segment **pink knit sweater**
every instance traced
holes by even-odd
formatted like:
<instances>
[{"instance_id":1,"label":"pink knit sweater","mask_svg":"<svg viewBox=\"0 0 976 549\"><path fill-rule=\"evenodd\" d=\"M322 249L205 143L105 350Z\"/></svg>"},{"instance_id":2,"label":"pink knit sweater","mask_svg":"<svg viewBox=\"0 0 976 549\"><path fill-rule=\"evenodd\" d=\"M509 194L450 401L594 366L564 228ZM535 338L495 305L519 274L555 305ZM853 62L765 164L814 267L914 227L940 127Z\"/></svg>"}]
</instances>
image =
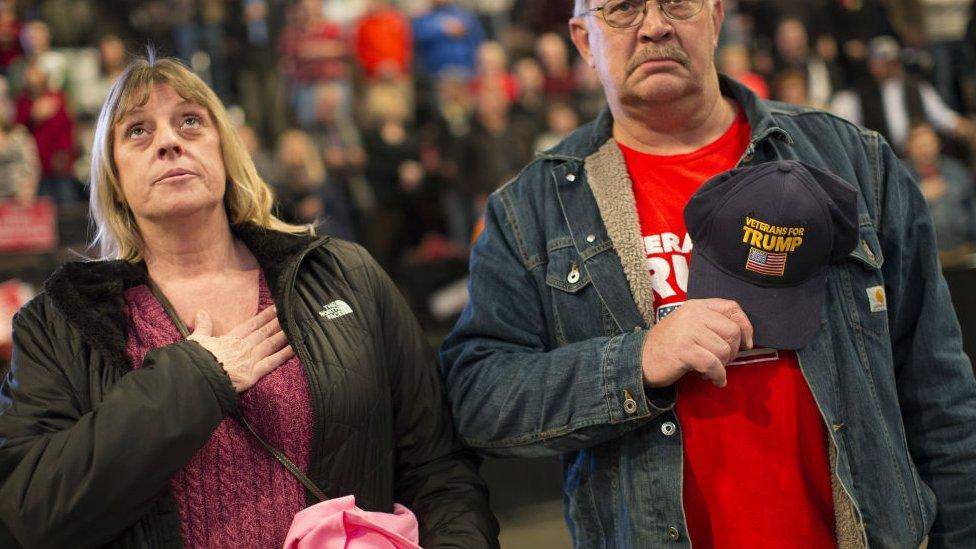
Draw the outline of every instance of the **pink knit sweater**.
<instances>
[{"instance_id":1,"label":"pink knit sweater","mask_svg":"<svg viewBox=\"0 0 976 549\"><path fill-rule=\"evenodd\" d=\"M171 486L180 513L184 546L188 548L266 548L281 547L294 515L305 507L305 491L300 483L232 418L228 417L222 421L206 443L173 478ZM313 416L307 381L301 364L296 356L263 378L240 398L240 408L257 432L307 473ZM140 368L147 351L179 341L181 336L161 305L145 285L125 291L128 326L127 353L135 368ZM271 305L272 301L263 273L259 282L259 310Z\"/></svg>"}]
</instances>

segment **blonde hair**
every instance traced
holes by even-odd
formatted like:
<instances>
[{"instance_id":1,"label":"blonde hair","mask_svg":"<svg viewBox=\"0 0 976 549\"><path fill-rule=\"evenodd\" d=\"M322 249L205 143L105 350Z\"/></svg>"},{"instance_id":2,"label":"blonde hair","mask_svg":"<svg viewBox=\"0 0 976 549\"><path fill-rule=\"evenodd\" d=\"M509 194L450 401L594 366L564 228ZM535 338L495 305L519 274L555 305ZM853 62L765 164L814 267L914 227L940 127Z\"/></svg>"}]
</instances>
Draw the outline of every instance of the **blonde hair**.
<instances>
[{"instance_id":1,"label":"blonde hair","mask_svg":"<svg viewBox=\"0 0 976 549\"><path fill-rule=\"evenodd\" d=\"M130 63L114 83L98 117L92 147L90 198L90 215L96 231L91 244L102 259L118 259L134 262L141 260L144 244L131 211L124 201L114 157L114 128L131 109L147 104L154 85L166 84L184 99L206 108L218 132L227 180L224 202L230 224L234 226L248 223L273 230L296 234L309 232L308 227L284 223L272 214L273 196L269 186L259 177L253 162L220 100L208 85L183 64L172 58L157 58L151 49L146 58L140 58Z\"/></svg>"}]
</instances>

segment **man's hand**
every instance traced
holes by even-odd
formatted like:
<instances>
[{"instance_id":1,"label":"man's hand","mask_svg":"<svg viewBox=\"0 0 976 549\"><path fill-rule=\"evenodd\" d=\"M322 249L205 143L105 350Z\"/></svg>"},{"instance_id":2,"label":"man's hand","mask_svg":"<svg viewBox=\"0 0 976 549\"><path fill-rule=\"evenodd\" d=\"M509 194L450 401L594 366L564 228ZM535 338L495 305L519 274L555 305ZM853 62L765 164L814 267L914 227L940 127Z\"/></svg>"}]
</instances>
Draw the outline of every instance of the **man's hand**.
<instances>
[{"instance_id":1,"label":"man's hand","mask_svg":"<svg viewBox=\"0 0 976 549\"><path fill-rule=\"evenodd\" d=\"M442 20L441 27L443 32L450 37L459 38L465 36L468 32L465 24L462 20L452 17L447 17Z\"/></svg>"},{"instance_id":2,"label":"man's hand","mask_svg":"<svg viewBox=\"0 0 976 549\"><path fill-rule=\"evenodd\" d=\"M685 374L694 371L700 373L720 388L726 385L726 365L734 359L740 349L752 349L753 328L745 313L736 302L722 299L689 300L652 328L646 337L642 351L642 366L644 382L648 387L665 387L673 384Z\"/></svg>"},{"instance_id":3,"label":"man's hand","mask_svg":"<svg viewBox=\"0 0 976 549\"><path fill-rule=\"evenodd\" d=\"M243 393L263 377L295 355L280 327L276 314L276 307L270 306L221 337L212 337L212 321L207 313L203 311L197 313L194 332L187 338L197 342L211 353L221 365L228 375L235 390L239 393Z\"/></svg>"}]
</instances>

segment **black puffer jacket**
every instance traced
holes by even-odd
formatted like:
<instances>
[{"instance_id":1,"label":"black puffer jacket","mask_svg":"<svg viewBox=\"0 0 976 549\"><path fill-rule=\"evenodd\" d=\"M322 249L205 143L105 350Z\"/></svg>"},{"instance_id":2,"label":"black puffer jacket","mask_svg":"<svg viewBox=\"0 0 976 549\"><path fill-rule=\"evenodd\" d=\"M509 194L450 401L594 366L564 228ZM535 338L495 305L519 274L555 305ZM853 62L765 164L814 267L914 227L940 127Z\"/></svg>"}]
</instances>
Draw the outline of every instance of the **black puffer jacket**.
<instances>
[{"instance_id":1,"label":"black puffer jacket","mask_svg":"<svg viewBox=\"0 0 976 549\"><path fill-rule=\"evenodd\" d=\"M180 519L169 489L169 480L205 442L219 423L237 406L237 396L224 372L209 353L195 342L185 341L151 351L140 369L134 371L125 354L126 334L123 290L146 280L143 266L116 261L66 264L51 277L42 293L16 315L12 370L0 394L0 519L11 532L0 532L0 547L12 546L11 531L22 546L34 547L180 547ZM270 287L283 329L306 369L315 417L308 475L331 497L354 494L360 508L390 512L395 501L409 506L419 518L423 547L497 547L497 525L488 507L486 488L476 472L476 460L457 443L432 355L421 330L393 284L364 250L355 245L328 238L299 237L243 226L234 231L257 258ZM353 311L333 319L324 309L340 300Z\"/></svg>"}]
</instances>

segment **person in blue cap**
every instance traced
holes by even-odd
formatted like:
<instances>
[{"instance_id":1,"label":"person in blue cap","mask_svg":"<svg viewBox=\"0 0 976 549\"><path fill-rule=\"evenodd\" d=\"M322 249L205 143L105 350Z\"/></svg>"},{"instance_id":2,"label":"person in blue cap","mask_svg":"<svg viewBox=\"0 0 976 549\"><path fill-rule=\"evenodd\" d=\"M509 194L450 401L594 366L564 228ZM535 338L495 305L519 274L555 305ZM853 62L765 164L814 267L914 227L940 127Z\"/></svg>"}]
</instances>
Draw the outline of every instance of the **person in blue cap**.
<instances>
[{"instance_id":1,"label":"person in blue cap","mask_svg":"<svg viewBox=\"0 0 976 549\"><path fill-rule=\"evenodd\" d=\"M882 137L824 112L760 100L744 87L717 72L712 58L724 16L723 0L577 0L569 26L576 47L602 80L609 109L536 159L488 200L484 230L471 254L470 302L441 349L442 368L457 427L468 444L492 456L561 456L567 522L576 547L968 547L976 545L976 383L939 267L932 223L916 184Z\"/></svg>"}]
</instances>

